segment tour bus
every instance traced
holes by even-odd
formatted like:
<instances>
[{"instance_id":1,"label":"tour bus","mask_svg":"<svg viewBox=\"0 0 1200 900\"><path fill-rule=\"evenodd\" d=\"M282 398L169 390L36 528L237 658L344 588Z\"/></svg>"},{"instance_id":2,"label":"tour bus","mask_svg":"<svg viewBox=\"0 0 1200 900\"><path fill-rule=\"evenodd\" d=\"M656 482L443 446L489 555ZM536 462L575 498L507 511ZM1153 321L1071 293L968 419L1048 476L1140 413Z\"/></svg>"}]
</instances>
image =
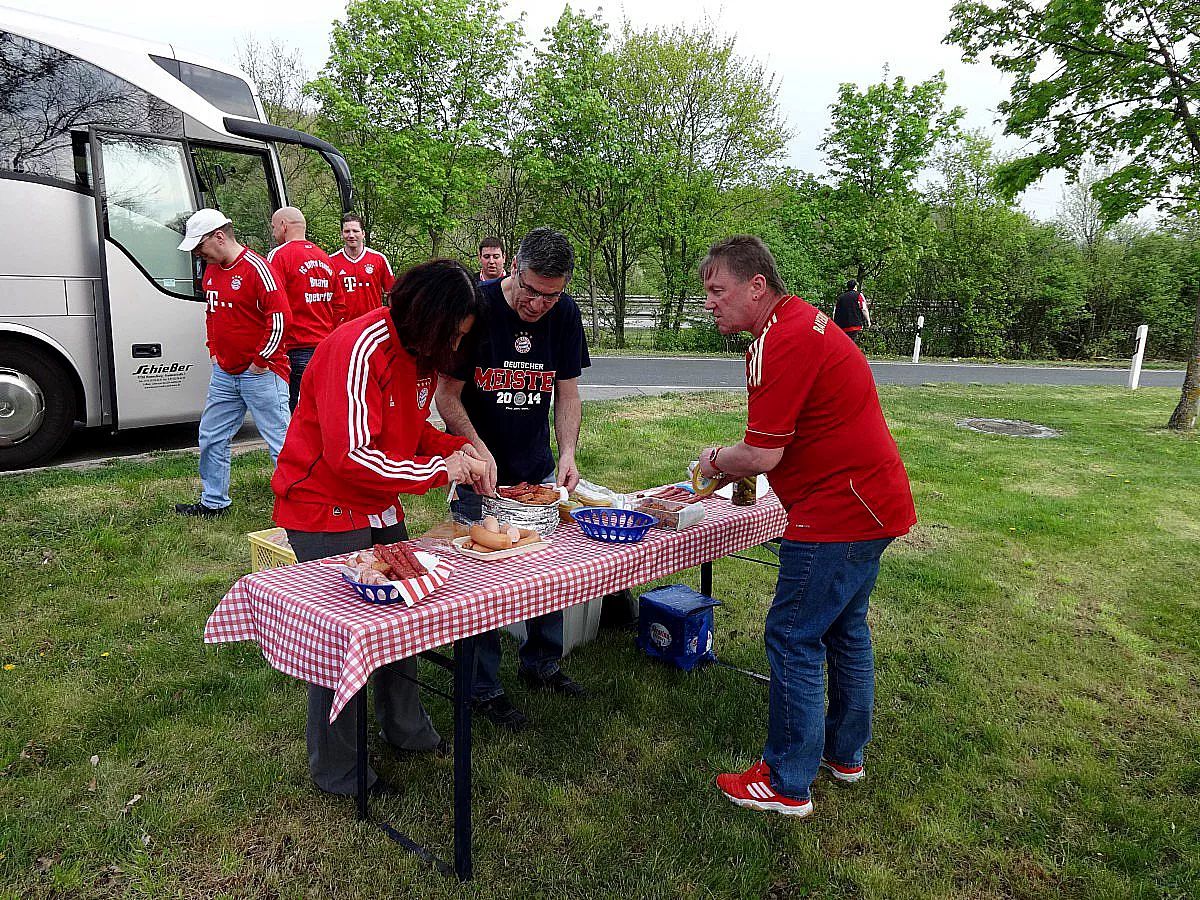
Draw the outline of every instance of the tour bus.
<instances>
[{"instance_id":1,"label":"tour bus","mask_svg":"<svg viewBox=\"0 0 1200 900\"><path fill-rule=\"evenodd\" d=\"M318 152L332 168L344 211L351 207L351 182L346 161L334 147L305 133L269 124L257 95L245 75L175 48L0 7L0 468L13 469L43 463L59 449L76 423L115 430L199 420L212 367L205 346L205 298L199 282L201 263L177 248L189 214L202 207L220 208L232 219L241 242L264 254L271 247L270 216L287 201L275 142L298 144Z\"/></svg>"}]
</instances>

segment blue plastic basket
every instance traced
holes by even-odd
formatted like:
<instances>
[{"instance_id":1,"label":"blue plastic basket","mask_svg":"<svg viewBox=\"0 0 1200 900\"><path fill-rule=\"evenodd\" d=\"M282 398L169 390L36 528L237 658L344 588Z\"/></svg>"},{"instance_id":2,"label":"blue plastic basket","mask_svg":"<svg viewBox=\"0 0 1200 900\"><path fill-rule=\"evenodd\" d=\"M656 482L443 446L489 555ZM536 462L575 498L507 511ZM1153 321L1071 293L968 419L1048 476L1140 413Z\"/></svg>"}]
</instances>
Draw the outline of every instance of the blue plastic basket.
<instances>
[{"instance_id":1,"label":"blue plastic basket","mask_svg":"<svg viewBox=\"0 0 1200 900\"><path fill-rule=\"evenodd\" d=\"M632 510L607 508L588 507L572 510L571 514L585 535L596 540L615 543L631 543L640 541L657 520L648 514Z\"/></svg>"},{"instance_id":2,"label":"blue plastic basket","mask_svg":"<svg viewBox=\"0 0 1200 900\"><path fill-rule=\"evenodd\" d=\"M403 598L399 590L394 585L368 585L353 580L343 572L342 577L349 586L354 589L363 600L369 603L384 605L403 602Z\"/></svg>"}]
</instances>

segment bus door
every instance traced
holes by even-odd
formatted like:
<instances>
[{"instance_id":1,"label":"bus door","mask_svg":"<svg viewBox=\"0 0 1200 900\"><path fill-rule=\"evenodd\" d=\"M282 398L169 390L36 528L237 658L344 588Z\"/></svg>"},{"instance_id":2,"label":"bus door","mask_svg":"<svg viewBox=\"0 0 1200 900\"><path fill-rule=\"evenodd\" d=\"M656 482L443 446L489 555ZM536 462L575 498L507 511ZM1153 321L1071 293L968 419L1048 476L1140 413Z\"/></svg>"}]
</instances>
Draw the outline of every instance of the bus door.
<instances>
[{"instance_id":1,"label":"bus door","mask_svg":"<svg viewBox=\"0 0 1200 900\"><path fill-rule=\"evenodd\" d=\"M205 337L205 301L198 285L192 255L178 249L186 220L198 206L186 143L145 134L116 132L92 127L89 136L103 290L96 316L105 422L121 428L198 420L204 406L211 370Z\"/></svg>"}]
</instances>

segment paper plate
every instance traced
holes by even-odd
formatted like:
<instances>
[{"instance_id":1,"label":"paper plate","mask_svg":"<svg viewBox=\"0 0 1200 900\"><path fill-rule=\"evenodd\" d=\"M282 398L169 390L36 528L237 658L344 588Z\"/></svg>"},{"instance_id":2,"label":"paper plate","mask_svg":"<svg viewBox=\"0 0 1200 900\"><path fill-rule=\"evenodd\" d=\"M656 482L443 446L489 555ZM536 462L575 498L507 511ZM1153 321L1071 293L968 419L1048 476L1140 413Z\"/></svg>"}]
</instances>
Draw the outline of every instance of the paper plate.
<instances>
[{"instance_id":1,"label":"paper plate","mask_svg":"<svg viewBox=\"0 0 1200 900\"><path fill-rule=\"evenodd\" d=\"M471 549L466 549L464 545L471 540L469 536L453 539L452 543L458 553L466 557L486 561L495 561L538 552L550 546L550 540L544 540L518 547L487 552L483 552Z\"/></svg>"}]
</instances>

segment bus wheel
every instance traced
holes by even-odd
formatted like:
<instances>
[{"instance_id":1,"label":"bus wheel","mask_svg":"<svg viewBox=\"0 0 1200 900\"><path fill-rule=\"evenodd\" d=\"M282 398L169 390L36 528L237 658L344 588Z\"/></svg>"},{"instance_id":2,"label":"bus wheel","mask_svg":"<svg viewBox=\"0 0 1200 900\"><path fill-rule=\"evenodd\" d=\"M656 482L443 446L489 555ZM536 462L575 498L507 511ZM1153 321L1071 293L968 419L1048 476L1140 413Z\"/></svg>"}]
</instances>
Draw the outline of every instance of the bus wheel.
<instances>
[{"instance_id":1,"label":"bus wheel","mask_svg":"<svg viewBox=\"0 0 1200 900\"><path fill-rule=\"evenodd\" d=\"M21 345L3 344L0 348L0 469L6 470L34 466L48 461L60 448L70 434L75 420L75 396L67 374L61 365L43 351Z\"/></svg>"}]
</instances>

